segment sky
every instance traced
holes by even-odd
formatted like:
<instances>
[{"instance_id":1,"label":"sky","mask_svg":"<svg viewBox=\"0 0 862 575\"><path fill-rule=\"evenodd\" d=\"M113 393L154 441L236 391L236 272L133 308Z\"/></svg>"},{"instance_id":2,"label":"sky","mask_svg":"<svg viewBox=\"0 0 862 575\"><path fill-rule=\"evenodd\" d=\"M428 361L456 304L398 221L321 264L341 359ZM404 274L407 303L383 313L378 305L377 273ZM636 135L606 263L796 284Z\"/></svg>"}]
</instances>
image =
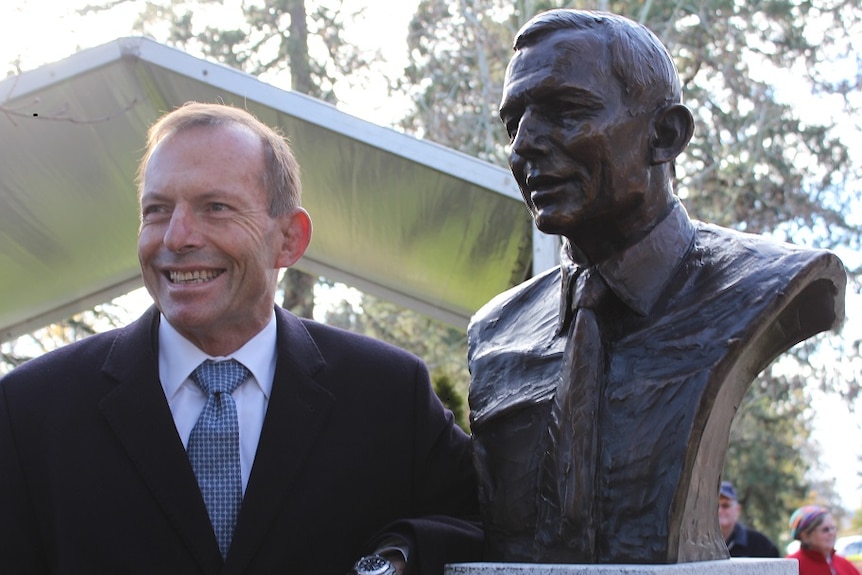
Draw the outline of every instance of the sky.
<instances>
[{"instance_id":1,"label":"sky","mask_svg":"<svg viewBox=\"0 0 862 575\"><path fill-rule=\"evenodd\" d=\"M99 0L3 0L0 9L0 78L18 68L24 71L64 58L81 49L91 47L133 34L131 26L135 15L143 2L136 0L110 15L102 14L79 17L75 10ZM817 474L827 478L835 477L837 489L845 506L852 510L862 507L862 479L857 474L862 453L862 402L857 413L850 413L846 403L835 397L815 394L815 437L820 444L823 454ZM379 70L403 70L406 51L405 40L407 24L419 0L347 0L348 7L365 5L364 18L354 22L346 32L347 38L370 51L379 49L386 59L379 62ZM361 88L361 93L351 92L344 86L340 96L349 104L339 106L347 112L386 126L406 103L388 101L382 74L377 80L371 78ZM404 33L381 33L380 26L384 21L388 30L403 30ZM805 108L813 112L818 110L817 103L806 103ZM233 14L229 5L225 10L226 18ZM226 0L229 4L238 0ZM207 10L219 10L212 6Z\"/></svg>"}]
</instances>

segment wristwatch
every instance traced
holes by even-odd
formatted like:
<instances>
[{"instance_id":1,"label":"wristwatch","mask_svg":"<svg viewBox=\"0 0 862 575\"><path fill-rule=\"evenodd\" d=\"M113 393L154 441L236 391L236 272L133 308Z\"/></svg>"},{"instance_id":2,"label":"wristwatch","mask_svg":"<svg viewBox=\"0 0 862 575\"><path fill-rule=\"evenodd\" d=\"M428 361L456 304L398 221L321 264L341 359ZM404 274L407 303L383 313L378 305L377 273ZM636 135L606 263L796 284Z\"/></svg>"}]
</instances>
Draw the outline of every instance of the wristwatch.
<instances>
[{"instance_id":1,"label":"wristwatch","mask_svg":"<svg viewBox=\"0 0 862 575\"><path fill-rule=\"evenodd\" d=\"M360 558L354 565L354 573L357 575L395 575L396 571L392 563L387 559L380 555L375 554Z\"/></svg>"}]
</instances>

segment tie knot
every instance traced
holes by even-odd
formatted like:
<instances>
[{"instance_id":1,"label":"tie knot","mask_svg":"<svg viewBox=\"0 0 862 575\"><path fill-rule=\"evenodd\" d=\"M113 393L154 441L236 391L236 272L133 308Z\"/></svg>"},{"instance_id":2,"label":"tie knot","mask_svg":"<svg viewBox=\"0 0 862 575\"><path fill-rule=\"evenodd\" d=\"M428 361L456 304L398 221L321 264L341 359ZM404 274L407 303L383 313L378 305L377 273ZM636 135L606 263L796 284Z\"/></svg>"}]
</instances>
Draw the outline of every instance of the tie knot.
<instances>
[{"instance_id":1,"label":"tie knot","mask_svg":"<svg viewBox=\"0 0 862 575\"><path fill-rule=\"evenodd\" d=\"M596 309L607 290L607 285L599 273L593 268L588 268L581 273L576 280L575 287L573 291L572 304L574 308L579 308Z\"/></svg>"},{"instance_id":2,"label":"tie knot","mask_svg":"<svg viewBox=\"0 0 862 575\"><path fill-rule=\"evenodd\" d=\"M219 393L232 393L249 375L248 369L236 360L216 361L206 360L197 367L190 376L208 396Z\"/></svg>"}]
</instances>

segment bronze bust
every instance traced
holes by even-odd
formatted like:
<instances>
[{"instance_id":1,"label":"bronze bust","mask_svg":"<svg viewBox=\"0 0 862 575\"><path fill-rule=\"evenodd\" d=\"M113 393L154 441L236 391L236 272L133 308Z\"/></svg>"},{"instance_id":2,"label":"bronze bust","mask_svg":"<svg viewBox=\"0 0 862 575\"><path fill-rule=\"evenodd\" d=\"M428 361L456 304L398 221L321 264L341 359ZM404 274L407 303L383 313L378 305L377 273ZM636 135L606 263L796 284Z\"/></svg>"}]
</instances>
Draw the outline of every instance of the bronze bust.
<instances>
[{"instance_id":1,"label":"bronze bust","mask_svg":"<svg viewBox=\"0 0 862 575\"><path fill-rule=\"evenodd\" d=\"M555 9L536 16L517 33L499 113L510 137L509 164L539 231L562 236L561 265L497 296L474 315L469 328L470 406L488 560L504 562L658 564L728 558L716 517L718 487L732 419L750 383L774 358L801 340L841 324L846 276L842 262L830 252L797 247L691 220L673 190L673 164L693 135L693 118L682 102L679 76L665 48L649 30L615 14Z\"/></svg>"}]
</instances>

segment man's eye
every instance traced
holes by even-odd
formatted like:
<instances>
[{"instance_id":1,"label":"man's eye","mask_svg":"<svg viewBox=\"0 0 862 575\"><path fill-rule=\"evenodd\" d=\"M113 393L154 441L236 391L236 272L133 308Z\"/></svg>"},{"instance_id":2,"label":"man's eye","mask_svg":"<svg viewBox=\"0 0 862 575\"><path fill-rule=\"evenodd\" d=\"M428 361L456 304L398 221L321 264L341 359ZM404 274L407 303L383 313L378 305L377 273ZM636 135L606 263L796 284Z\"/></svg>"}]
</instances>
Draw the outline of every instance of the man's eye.
<instances>
[{"instance_id":1,"label":"man's eye","mask_svg":"<svg viewBox=\"0 0 862 575\"><path fill-rule=\"evenodd\" d=\"M160 215L168 213L167 207L162 205L150 205L142 207L142 217L146 219L151 219Z\"/></svg>"},{"instance_id":2,"label":"man's eye","mask_svg":"<svg viewBox=\"0 0 862 575\"><path fill-rule=\"evenodd\" d=\"M227 211L230 209L228 205L221 203L211 203L209 206L209 210L212 211L216 212Z\"/></svg>"}]
</instances>

